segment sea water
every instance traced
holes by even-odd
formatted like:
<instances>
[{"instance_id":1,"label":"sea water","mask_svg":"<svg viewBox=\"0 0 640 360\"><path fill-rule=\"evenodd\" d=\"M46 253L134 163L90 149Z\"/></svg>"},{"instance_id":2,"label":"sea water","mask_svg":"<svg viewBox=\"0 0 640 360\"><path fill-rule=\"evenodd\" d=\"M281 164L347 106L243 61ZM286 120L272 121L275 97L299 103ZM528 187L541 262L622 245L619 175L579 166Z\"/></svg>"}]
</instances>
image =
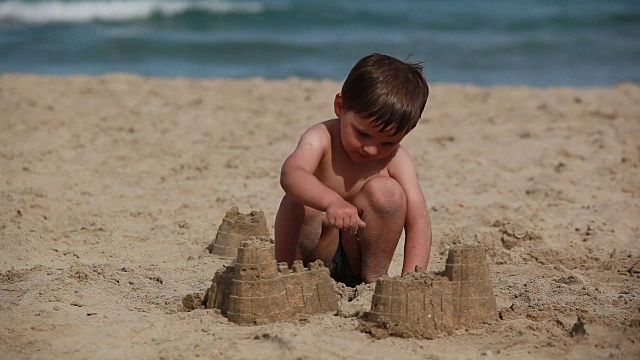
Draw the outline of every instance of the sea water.
<instances>
[{"instance_id":1,"label":"sea water","mask_svg":"<svg viewBox=\"0 0 640 360\"><path fill-rule=\"evenodd\" d=\"M293 77L343 80L355 61L372 52L386 53L404 59L424 62L426 76L430 82L451 82L481 85L578 86L608 86L623 82L640 82L640 0L376 0L370 1L324 0L0 0L0 73L16 72L61 75L125 72L164 77L221 78L263 77L270 79Z\"/></svg>"}]
</instances>

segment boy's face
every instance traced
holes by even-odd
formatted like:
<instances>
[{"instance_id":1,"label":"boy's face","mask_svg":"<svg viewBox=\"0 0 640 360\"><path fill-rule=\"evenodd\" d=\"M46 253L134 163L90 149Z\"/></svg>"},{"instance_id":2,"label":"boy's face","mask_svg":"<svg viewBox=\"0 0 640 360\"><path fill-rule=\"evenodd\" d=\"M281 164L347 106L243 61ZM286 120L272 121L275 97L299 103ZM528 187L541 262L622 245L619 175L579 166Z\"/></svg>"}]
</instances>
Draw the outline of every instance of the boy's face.
<instances>
[{"instance_id":1,"label":"boy's face","mask_svg":"<svg viewBox=\"0 0 640 360\"><path fill-rule=\"evenodd\" d=\"M354 162L359 163L382 159L394 153L399 148L401 140L407 135L405 134L390 135L392 134L382 132L371 124L367 119L363 119L353 112L343 109L341 94L337 94L334 106L336 114L340 119L341 133L341 139L344 148Z\"/></svg>"}]
</instances>

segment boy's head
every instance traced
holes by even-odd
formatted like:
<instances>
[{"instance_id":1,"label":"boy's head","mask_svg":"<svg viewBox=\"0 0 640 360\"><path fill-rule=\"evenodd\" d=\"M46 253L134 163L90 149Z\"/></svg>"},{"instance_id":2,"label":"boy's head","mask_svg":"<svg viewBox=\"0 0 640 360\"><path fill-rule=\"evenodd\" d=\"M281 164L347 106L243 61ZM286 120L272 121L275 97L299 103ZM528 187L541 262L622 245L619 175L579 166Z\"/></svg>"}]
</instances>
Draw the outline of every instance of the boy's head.
<instances>
[{"instance_id":1,"label":"boy's head","mask_svg":"<svg viewBox=\"0 0 640 360\"><path fill-rule=\"evenodd\" d=\"M415 127L424 109L429 93L429 88L422 72L422 65L418 63L405 62L387 55L375 53L363 58L353 67L343 84L341 92L344 109L352 112L364 119L368 119L378 130L395 134L406 134Z\"/></svg>"}]
</instances>

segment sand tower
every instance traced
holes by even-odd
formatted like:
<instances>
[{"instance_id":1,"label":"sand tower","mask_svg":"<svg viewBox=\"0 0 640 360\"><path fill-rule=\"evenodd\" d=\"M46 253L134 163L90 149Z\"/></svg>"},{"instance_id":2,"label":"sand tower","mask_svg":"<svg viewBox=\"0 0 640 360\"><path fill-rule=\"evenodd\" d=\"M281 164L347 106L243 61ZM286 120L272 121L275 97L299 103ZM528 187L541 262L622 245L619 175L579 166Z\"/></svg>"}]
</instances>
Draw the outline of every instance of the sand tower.
<instances>
[{"instance_id":1,"label":"sand tower","mask_svg":"<svg viewBox=\"0 0 640 360\"><path fill-rule=\"evenodd\" d=\"M301 262L295 262L291 269L284 263L276 263L274 255L274 246L267 242L258 240L244 241L237 251L237 262L217 272L207 295L206 308L217 308L232 322L243 325L261 324L288 319L297 314L312 314L336 311L338 306L337 297L334 290L333 282L330 278L328 269L324 267L321 261L316 261L305 268Z\"/></svg>"},{"instance_id":2,"label":"sand tower","mask_svg":"<svg viewBox=\"0 0 640 360\"><path fill-rule=\"evenodd\" d=\"M484 248L479 246L461 245L450 248L443 277L420 270L398 278L384 277L378 280L375 288L368 320L377 324L391 334L424 338L433 338L438 332L476 325L497 319L496 302Z\"/></svg>"},{"instance_id":3,"label":"sand tower","mask_svg":"<svg viewBox=\"0 0 640 360\"><path fill-rule=\"evenodd\" d=\"M450 248L444 273L448 280L455 284L459 283L460 292L458 301L459 307L457 313L457 321L460 326L466 326L494 320L497 316L496 301L493 288L489 266L487 261L485 248L481 246L461 245Z\"/></svg>"},{"instance_id":4,"label":"sand tower","mask_svg":"<svg viewBox=\"0 0 640 360\"><path fill-rule=\"evenodd\" d=\"M252 238L269 238L269 233L263 211L252 211L248 214L243 214L239 212L237 207L232 207L226 214L219 227L215 238L208 247L209 252L224 257L235 257L242 241L248 240Z\"/></svg>"}]
</instances>

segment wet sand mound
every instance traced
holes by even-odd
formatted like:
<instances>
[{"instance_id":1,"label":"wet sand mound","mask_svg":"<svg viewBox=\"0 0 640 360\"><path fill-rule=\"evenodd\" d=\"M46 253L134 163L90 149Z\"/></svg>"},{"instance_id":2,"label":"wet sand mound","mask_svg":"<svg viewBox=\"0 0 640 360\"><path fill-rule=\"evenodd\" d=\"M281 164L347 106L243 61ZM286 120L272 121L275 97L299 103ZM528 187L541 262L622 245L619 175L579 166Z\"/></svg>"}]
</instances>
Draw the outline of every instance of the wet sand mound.
<instances>
[{"instance_id":1,"label":"wet sand mound","mask_svg":"<svg viewBox=\"0 0 640 360\"><path fill-rule=\"evenodd\" d=\"M266 219L262 211L252 211L248 214L239 213L238 207L235 206L228 210L219 227L215 238L208 247L209 252L224 257L232 257L236 256L238 249L243 241L253 238L265 237L269 238L269 233L266 223Z\"/></svg>"},{"instance_id":2,"label":"wet sand mound","mask_svg":"<svg viewBox=\"0 0 640 360\"><path fill-rule=\"evenodd\" d=\"M328 269L324 267L321 261L312 262L307 269L299 260L290 268L284 263L276 263L274 255L274 246L266 241L254 240L243 242L238 250L237 261L216 273L212 285L207 294L206 308L217 308L232 322L243 325L263 324L288 319L299 314L312 314L338 311L338 303L334 288L334 283L330 278Z\"/></svg>"},{"instance_id":3,"label":"wet sand mound","mask_svg":"<svg viewBox=\"0 0 640 360\"><path fill-rule=\"evenodd\" d=\"M386 277L378 280L375 288L368 320L378 326L365 325L365 330L376 337L391 335L406 337L433 338L439 332L461 328L467 328L497 319L496 302L484 247L471 245L460 245L450 248L443 276L432 274L418 268L413 273L409 273L402 277L392 278Z\"/></svg>"}]
</instances>

